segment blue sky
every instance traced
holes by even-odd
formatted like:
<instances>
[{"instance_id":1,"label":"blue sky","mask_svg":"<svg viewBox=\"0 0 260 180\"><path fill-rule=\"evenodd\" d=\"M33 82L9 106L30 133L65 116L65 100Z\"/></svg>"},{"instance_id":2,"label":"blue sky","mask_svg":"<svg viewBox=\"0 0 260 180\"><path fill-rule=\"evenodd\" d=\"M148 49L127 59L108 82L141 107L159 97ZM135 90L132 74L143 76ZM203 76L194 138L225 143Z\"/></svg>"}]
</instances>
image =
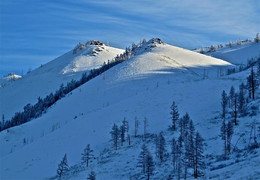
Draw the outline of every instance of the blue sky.
<instances>
[{"instance_id":1,"label":"blue sky","mask_svg":"<svg viewBox=\"0 0 260 180\"><path fill-rule=\"evenodd\" d=\"M260 4L259 0L182 0L105 0L0 0L0 77L10 72L14 72L19 74L28 72L29 67L33 69L72 49L79 42L85 42L93 39L102 41L116 47L123 48L132 44L132 42L138 42L144 38L160 37L165 42L170 44L187 48L193 48L222 43L228 41L234 41L240 39L253 38L260 29Z\"/></svg>"}]
</instances>

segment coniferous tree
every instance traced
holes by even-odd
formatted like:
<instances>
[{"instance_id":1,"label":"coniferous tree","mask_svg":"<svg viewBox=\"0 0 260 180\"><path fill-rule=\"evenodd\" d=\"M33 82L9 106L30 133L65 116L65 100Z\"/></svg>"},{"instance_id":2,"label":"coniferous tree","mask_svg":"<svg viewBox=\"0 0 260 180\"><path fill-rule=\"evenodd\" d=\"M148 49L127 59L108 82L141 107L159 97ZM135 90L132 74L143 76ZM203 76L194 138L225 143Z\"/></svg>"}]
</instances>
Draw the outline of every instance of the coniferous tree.
<instances>
[{"instance_id":1,"label":"coniferous tree","mask_svg":"<svg viewBox=\"0 0 260 180\"><path fill-rule=\"evenodd\" d=\"M150 180L150 178L153 174L154 170L154 166L155 168L153 158L150 152L148 151L147 155L146 156L146 174L147 180Z\"/></svg>"},{"instance_id":2,"label":"coniferous tree","mask_svg":"<svg viewBox=\"0 0 260 180\"><path fill-rule=\"evenodd\" d=\"M125 129L124 125L121 125L119 131L120 131L120 135L121 145L122 146L125 141Z\"/></svg>"},{"instance_id":3,"label":"coniferous tree","mask_svg":"<svg viewBox=\"0 0 260 180\"><path fill-rule=\"evenodd\" d=\"M119 149L118 148L118 144L119 138L120 135L119 134L119 129L117 125L115 123L112 128L112 131L110 132L112 139L115 150Z\"/></svg>"},{"instance_id":4,"label":"coniferous tree","mask_svg":"<svg viewBox=\"0 0 260 180\"><path fill-rule=\"evenodd\" d=\"M242 117L245 116L246 112L246 108L245 105L246 107L245 95L244 88L244 84L242 83L239 87L238 102L238 111L241 117L242 115Z\"/></svg>"},{"instance_id":5,"label":"coniferous tree","mask_svg":"<svg viewBox=\"0 0 260 180\"><path fill-rule=\"evenodd\" d=\"M233 86L230 88L229 97L229 107L232 108L234 104L235 92L235 88Z\"/></svg>"},{"instance_id":6,"label":"coniferous tree","mask_svg":"<svg viewBox=\"0 0 260 180\"><path fill-rule=\"evenodd\" d=\"M144 143L142 146L142 149L139 155L138 162L137 168L138 167L142 168L142 173L146 175L147 180L150 180L151 175L153 175L154 169L154 163L153 158L146 145Z\"/></svg>"},{"instance_id":7,"label":"coniferous tree","mask_svg":"<svg viewBox=\"0 0 260 180\"><path fill-rule=\"evenodd\" d=\"M180 135L178 139L176 149L177 147L177 168L176 166L177 172L177 179L181 179L182 173L183 173L183 169L185 169L185 161L184 152L183 148L184 149L182 136Z\"/></svg>"},{"instance_id":8,"label":"coniferous tree","mask_svg":"<svg viewBox=\"0 0 260 180\"><path fill-rule=\"evenodd\" d=\"M234 119L234 124L237 125L237 121L238 107L238 96L235 92L234 98L234 102L232 104L232 115Z\"/></svg>"},{"instance_id":9,"label":"coniferous tree","mask_svg":"<svg viewBox=\"0 0 260 180\"><path fill-rule=\"evenodd\" d=\"M205 168L204 153L203 140L199 133L197 131L195 138L195 150L194 167L194 178L198 178L199 176L203 174L203 169Z\"/></svg>"},{"instance_id":10,"label":"coniferous tree","mask_svg":"<svg viewBox=\"0 0 260 180\"><path fill-rule=\"evenodd\" d=\"M135 119L135 129L134 130L135 136L136 138L138 134L139 122L136 116Z\"/></svg>"},{"instance_id":11,"label":"coniferous tree","mask_svg":"<svg viewBox=\"0 0 260 180\"><path fill-rule=\"evenodd\" d=\"M188 167L192 168L194 165L194 144L195 132L195 128L193 124L193 122L194 121L190 120L189 129L188 137L187 138L186 149L186 153L187 163Z\"/></svg>"},{"instance_id":12,"label":"coniferous tree","mask_svg":"<svg viewBox=\"0 0 260 180\"><path fill-rule=\"evenodd\" d=\"M224 120L226 118L226 114L227 108L228 99L227 95L225 91L223 91L222 94L221 104L222 110L222 114L221 115Z\"/></svg>"},{"instance_id":13,"label":"coniferous tree","mask_svg":"<svg viewBox=\"0 0 260 180\"><path fill-rule=\"evenodd\" d=\"M230 154L231 152L231 143L233 132L233 126L232 122L229 121L226 128L227 143L227 154Z\"/></svg>"},{"instance_id":14,"label":"coniferous tree","mask_svg":"<svg viewBox=\"0 0 260 180\"><path fill-rule=\"evenodd\" d=\"M144 140L146 138L147 134L148 121L146 117L145 117L143 122L144 124Z\"/></svg>"},{"instance_id":15,"label":"coniferous tree","mask_svg":"<svg viewBox=\"0 0 260 180\"><path fill-rule=\"evenodd\" d=\"M175 138L173 138L172 141L172 149L171 147L172 151L172 156L173 168L175 172L177 169L177 161L178 149L177 145L178 145L176 142Z\"/></svg>"},{"instance_id":16,"label":"coniferous tree","mask_svg":"<svg viewBox=\"0 0 260 180\"><path fill-rule=\"evenodd\" d=\"M82 160L86 165L87 168L89 166L89 162L92 161L90 160L94 158L93 154L93 150L90 148L90 144L88 144L84 150L84 152L82 154Z\"/></svg>"},{"instance_id":17,"label":"coniferous tree","mask_svg":"<svg viewBox=\"0 0 260 180\"><path fill-rule=\"evenodd\" d=\"M93 171L91 171L88 176L87 180L96 180L96 173Z\"/></svg>"},{"instance_id":18,"label":"coniferous tree","mask_svg":"<svg viewBox=\"0 0 260 180\"><path fill-rule=\"evenodd\" d=\"M59 178L65 174L63 173L66 173L69 169L68 163L67 160L67 155L65 154L61 161L59 165L58 164L57 174Z\"/></svg>"},{"instance_id":19,"label":"coniferous tree","mask_svg":"<svg viewBox=\"0 0 260 180\"><path fill-rule=\"evenodd\" d=\"M160 161L163 162L165 159L166 150L165 146L166 144L165 139L163 135L163 132L160 132L158 139L158 151L157 153Z\"/></svg>"},{"instance_id":20,"label":"coniferous tree","mask_svg":"<svg viewBox=\"0 0 260 180\"><path fill-rule=\"evenodd\" d=\"M176 130L179 119L179 115L178 108L174 100L171 107L171 114L170 112L171 116L172 124L171 128L174 130Z\"/></svg>"},{"instance_id":21,"label":"coniferous tree","mask_svg":"<svg viewBox=\"0 0 260 180\"><path fill-rule=\"evenodd\" d=\"M221 137L224 142L224 156L226 159L227 153L227 129L225 119L223 119L221 129Z\"/></svg>"},{"instance_id":22,"label":"coniferous tree","mask_svg":"<svg viewBox=\"0 0 260 180\"><path fill-rule=\"evenodd\" d=\"M142 172L145 173L146 171L146 166L145 161L146 163L146 157L148 150L146 145L144 143L142 146L142 149L139 155L138 159L138 163L137 167L138 167L142 168Z\"/></svg>"},{"instance_id":23,"label":"coniferous tree","mask_svg":"<svg viewBox=\"0 0 260 180\"><path fill-rule=\"evenodd\" d=\"M256 77L255 73L253 69L253 66L251 69L251 72L248 78L247 79L247 84L249 92L249 97L253 99L255 99L256 82Z\"/></svg>"}]
</instances>

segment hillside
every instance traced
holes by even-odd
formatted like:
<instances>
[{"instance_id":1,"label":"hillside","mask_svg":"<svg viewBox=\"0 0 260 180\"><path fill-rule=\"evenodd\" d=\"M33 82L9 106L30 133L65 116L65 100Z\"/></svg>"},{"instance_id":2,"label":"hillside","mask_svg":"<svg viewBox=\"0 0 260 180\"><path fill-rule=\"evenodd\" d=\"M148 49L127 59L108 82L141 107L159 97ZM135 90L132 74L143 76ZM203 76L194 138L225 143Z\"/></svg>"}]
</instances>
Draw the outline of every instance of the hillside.
<instances>
[{"instance_id":1,"label":"hillside","mask_svg":"<svg viewBox=\"0 0 260 180\"><path fill-rule=\"evenodd\" d=\"M232 85L237 89L241 82L244 82L250 72L249 70L226 76L222 72L234 65L229 62L166 44L156 40L150 40L135 52L135 56L124 62L115 66L96 78L78 88L55 104L41 117L19 126L0 132L1 154L1 160L0 174L3 179L49 179L55 177L58 164L66 152L69 164L73 167L65 179L85 179L90 170L95 170L98 179L129 179L129 177L138 178L140 170L136 168L137 161L141 146L143 142L142 138L133 138L135 118L141 122L137 135L143 135L143 120L148 119L148 132L152 134L164 131L168 144L176 134L167 130L171 123L170 116L170 107L173 101L177 103L181 116L188 112L196 128L201 134L207 144L205 152L208 155L221 155L223 146L219 134L221 124L220 109L221 94L223 90L229 91ZM125 117L129 121L130 133L132 140L132 146L123 145L117 152L112 146L110 132L114 123L120 124ZM234 143L244 131L245 133L244 141L239 142L238 147L242 149L247 142L250 128L247 128L253 120L259 120L259 111L257 116L247 117L247 121L239 117L240 125L235 128ZM93 161L90 168L85 169L81 162L81 154L87 144L91 144L95 156L99 158ZM208 177L219 179L227 177L234 178L234 172L238 167L229 166L229 169L220 169L216 176L214 171L207 170ZM167 170L169 161L162 165L155 159L157 169L154 176L155 179L164 179L171 173ZM252 160L251 165L241 160L242 164L248 168L254 168L252 171L259 175L256 168L259 163L256 159L260 152L255 155L249 155ZM150 151L154 154L153 138L148 144ZM241 178L250 178L250 172L245 172ZM259 99L252 101L252 105L259 103ZM218 162L214 162L211 168L218 166ZM104 160L99 156L103 150ZM170 145L166 146L170 153ZM64 67L59 69L63 71Z\"/></svg>"},{"instance_id":2,"label":"hillside","mask_svg":"<svg viewBox=\"0 0 260 180\"><path fill-rule=\"evenodd\" d=\"M252 58L254 61L258 58L260 57L260 43L254 42L247 42L237 41L241 43L237 44L233 43L226 43L228 44L224 47L223 45L218 45L221 47L213 46L212 46L208 48L204 48L196 50L196 52L199 52L204 51L205 54L211 56L221 59L222 59L236 65L247 65L250 60L251 62ZM212 50L209 49L213 48L212 49Z\"/></svg>"},{"instance_id":3,"label":"hillside","mask_svg":"<svg viewBox=\"0 0 260 180\"><path fill-rule=\"evenodd\" d=\"M37 100L38 97L44 97L50 93L56 91L60 86L62 84L66 85L71 79L77 80L81 77L83 72L87 72L92 69L97 68L101 66L106 62L113 59L116 55L121 54L123 50L111 47L101 43L97 41L90 41L84 44L80 44L75 47L74 50L70 51L48 63L43 65L27 74L18 80L16 81L12 81L6 84L0 90L0 98L3 103L1 103L0 114L5 116L7 120L13 116L15 112L21 111L25 105L29 103L34 104Z\"/></svg>"}]
</instances>

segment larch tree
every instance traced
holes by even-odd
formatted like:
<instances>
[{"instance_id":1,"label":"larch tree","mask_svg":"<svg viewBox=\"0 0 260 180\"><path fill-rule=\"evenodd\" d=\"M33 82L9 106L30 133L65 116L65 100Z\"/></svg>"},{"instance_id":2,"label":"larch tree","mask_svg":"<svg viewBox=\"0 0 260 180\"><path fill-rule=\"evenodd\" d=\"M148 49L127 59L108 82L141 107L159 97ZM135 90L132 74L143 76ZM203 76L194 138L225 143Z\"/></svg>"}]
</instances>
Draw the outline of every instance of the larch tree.
<instances>
[{"instance_id":1,"label":"larch tree","mask_svg":"<svg viewBox=\"0 0 260 180\"><path fill-rule=\"evenodd\" d=\"M221 115L224 120L226 117L227 108L228 98L226 92L223 90L221 97L222 96L221 102L222 114Z\"/></svg>"},{"instance_id":2,"label":"larch tree","mask_svg":"<svg viewBox=\"0 0 260 180\"><path fill-rule=\"evenodd\" d=\"M172 145L171 149L172 151L171 152L172 156L173 170L176 171L177 169L177 156L178 150L177 143L174 137L172 140Z\"/></svg>"},{"instance_id":3,"label":"larch tree","mask_svg":"<svg viewBox=\"0 0 260 180\"><path fill-rule=\"evenodd\" d=\"M170 111L172 123L171 129L175 131L177 129L177 125L179 120L179 115L178 108L175 102L174 100L171 106L171 113Z\"/></svg>"},{"instance_id":4,"label":"larch tree","mask_svg":"<svg viewBox=\"0 0 260 180\"><path fill-rule=\"evenodd\" d=\"M119 149L118 148L118 144L119 138L120 135L118 126L115 124L114 124L112 128L112 131L110 132L112 139L115 150Z\"/></svg>"},{"instance_id":5,"label":"larch tree","mask_svg":"<svg viewBox=\"0 0 260 180\"><path fill-rule=\"evenodd\" d=\"M57 174L59 178L63 176L69 169L67 158L67 155L65 154L61 161L59 165L58 164Z\"/></svg>"},{"instance_id":6,"label":"larch tree","mask_svg":"<svg viewBox=\"0 0 260 180\"><path fill-rule=\"evenodd\" d=\"M244 88L245 90L245 85L242 83L239 87L238 102L238 111L241 117L245 116L246 114L246 104L245 93Z\"/></svg>"},{"instance_id":7,"label":"larch tree","mask_svg":"<svg viewBox=\"0 0 260 180\"><path fill-rule=\"evenodd\" d=\"M90 147L90 144L87 144L86 148L85 148L83 153L82 154L82 160L86 165L87 168L89 166L89 162L92 161L90 160L94 158L93 151Z\"/></svg>"},{"instance_id":8,"label":"larch tree","mask_svg":"<svg viewBox=\"0 0 260 180\"><path fill-rule=\"evenodd\" d=\"M163 162L165 159L166 149L165 145L166 147L166 142L164 136L163 137L163 132L160 132L160 133L158 137L158 152L157 152L160 162Z\"/></svg>"},{"instance_id":9,"label":"larch tree","mask_svg":"<svg viewBox=\"0 0 260 180\"><path fill-rule=\"evenodd\" d=\"M235 93L235 88L232 86L231 86L229 94L229 107L232 108L234 103Z\"/></svg>"},{"instance_id":10,"label":"larch tree","mask_svg":"<svg viewBox=\"0 0 260 180\"><path fill-rule=\"evenodd\" d=\"M229 121L226 128L227 143L227 154L230 154L231 152L231 145L232 137L234 132L233 127L233 125L231 121Z\"/></svg>"},{"instance_id":11,"label":"larch tree","mask_svg":"<svg viewBox=\"0 0 260 180\"><path fill-rule=\"evenodd\" d=\"M224 155L226 159L227 153L227 132L226 128L227 130L225 119L223 119L221 129L221 137L224 142Z\"/></svg>"},{"instance_id":12,"label":"larch tree","mask_svg":"<svg viewBox=\"0 0 260 180\"><path fill-rule=\"evenodd\" d=\"M136 138L138 134L139 123L140 125L139 119L138 121L137 117L135 117L135 125L134 134Z\"/></svg>"},{"instance_id":13,"label":"larch tree","mask_svg":"<svg viewBox=\"0 0 260 180\"><path fill-rule=\"evenodd\" d=\"M205 167L204 154L203 139L197 131L195 138L195 150L194 167L194 178L197 178L203 174L203 171Z\"/></svg>"}]
</instances>

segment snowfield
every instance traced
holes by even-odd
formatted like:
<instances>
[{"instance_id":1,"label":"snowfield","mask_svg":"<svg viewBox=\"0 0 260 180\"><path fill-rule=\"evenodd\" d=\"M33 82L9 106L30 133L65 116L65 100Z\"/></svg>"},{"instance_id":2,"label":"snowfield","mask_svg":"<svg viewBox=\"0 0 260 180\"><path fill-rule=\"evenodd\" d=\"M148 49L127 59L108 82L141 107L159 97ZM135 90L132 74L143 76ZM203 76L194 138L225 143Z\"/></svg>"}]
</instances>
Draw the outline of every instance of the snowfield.
<instances>
[{"instance_id":1,"label":"snowfield","mask_svg":"<svg viewBox=\"0 0 260 180\"><path fill-rule=\"evenodd\" d=\"M137 167L137 159L143 143L141 136L137 138L133 137L135 118L141 122L138 135L143 135L143 119L148 119L148 133L158 133L164 130L167 142L167 149L170 153L170 139L176 135L167 129L171 123L170 116L170 106L174 100L177 104L181 116L188 112L195 125L196 129L200 132L206 143L205 154L210 155L223 155L223 144L219 135L221 123L220 112L221 93L224 89L227 93L232 85L238 90L239 84L246 81L249 70L227 76L223 73L229 68L233 68L236 57L240 57L239 51L232 55L229 62L166 44L155 43L153 49L142 49L132 58L116 66L76 89L49 109L46 114L25 124L0 132L0 179L9 179L29 180L38 179L55 179L57 167L66 152L71 170L64 179L86 179L88 173L93 170L97 173L97 179L138 179L140 171ZM1 113L5 113L9 118L14 112L20 109L27 103L34 103L38 96L43 96L57 89L61 83L65 83L71 79L80 77L80 72L96 68L123 51L121 50L105 46L102 50L95 56L85 55L94 49L86 49L75 55L70 52L34 71L4 88L0 88L1 100L7 103L2 103ZM248 153L248 158L240 158L238 164L227 165L227 168L211 169L217 166L219 162L207 158L207 162L212 164L206 168L206 178L221 179L235 179L260 178L259 165L259 149L253 154ZM110 132L114 123L120 124L125 117L130 123L131 146L124 145L116 152L112 146ZM234 143L242 133L246 134L238 144L238 148L243 148L248 142L250 129L249 125L255 120L259 123L260 114L258 109L258 115L245 118L239 118L239 126L235 127ZM90 144L97 159L93 161L87 170L81 163L81 154L87 144ZM170 160L163 165L158 165L154 175L152 179L165 179L171 172ZM151 140L147 145L154 156L154 144ZM253 104L259 105L260 102L258 98ZM248 46L240 52L244 54ZM251 57L251 50L246 56ZM159 161L154 157L156 164ZM242 167L241 173L237 171ZM103 153L103 157L99 156Z\"/></svg>"}]
</instances>

